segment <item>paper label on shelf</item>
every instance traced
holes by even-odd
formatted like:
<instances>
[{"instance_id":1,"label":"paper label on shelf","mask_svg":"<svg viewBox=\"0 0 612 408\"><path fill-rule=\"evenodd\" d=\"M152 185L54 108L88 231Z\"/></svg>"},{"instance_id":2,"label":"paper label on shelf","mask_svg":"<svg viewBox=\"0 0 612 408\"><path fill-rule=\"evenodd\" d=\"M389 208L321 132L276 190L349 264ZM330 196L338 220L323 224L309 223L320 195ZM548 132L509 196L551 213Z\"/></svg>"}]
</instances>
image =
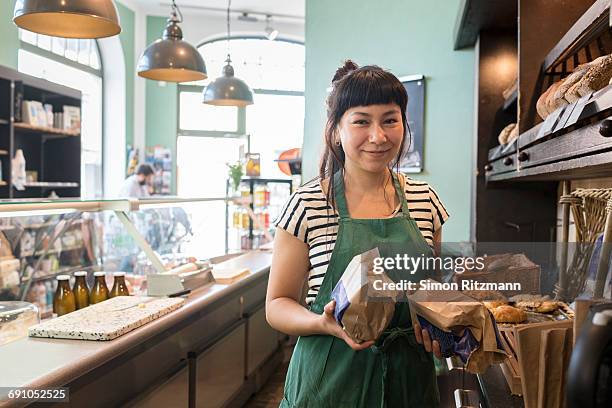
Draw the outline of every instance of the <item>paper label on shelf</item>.
<instances>
[{"instance_id":1,"label":"paper label on shelf","mask_svg":"<svg viewBox=\"0 0 612 408\"><path fill-rule=\"evenodd\" d=\"M543 124L540 128L538 134L536 138L538 139L546 135L550 134L557 123L560 117L567 107L565 106L559 108L547 116Z\"/></svg>"},{"instance_id":2,"label":"paper label on shelf","mask_svg":"<svg viewBox=\"0 0 612 408\"><path fill-rule=\"evenodd\" d=\"M566 127L570 126L576 123L580 116L584 108L590 99L592 95L593 94L588 94L579 99L575 104L575 106L570 116L565 124L565 128Z\"/></svg>"}]
</instances>

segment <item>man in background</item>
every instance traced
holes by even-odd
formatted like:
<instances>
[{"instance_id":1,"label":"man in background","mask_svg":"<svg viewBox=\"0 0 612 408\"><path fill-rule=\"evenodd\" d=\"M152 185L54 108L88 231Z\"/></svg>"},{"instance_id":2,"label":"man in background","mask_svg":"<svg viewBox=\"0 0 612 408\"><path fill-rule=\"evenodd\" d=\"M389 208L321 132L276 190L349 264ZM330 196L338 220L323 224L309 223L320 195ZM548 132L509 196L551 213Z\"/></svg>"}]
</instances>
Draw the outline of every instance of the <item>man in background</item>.
<instances>
[{"instance_id":1,"label":"man in background","mask_svg":"<svg viewBox=\"0 0 612 408\"><path fill-rule=\"evenodd\" d=\"M130 176L124 181L119 193L119 197L141 198L150 196L150 189L152 188L154 176L154 169L148 164L140 164L137 169L135 174Z\"/></svg>"}]
</instances>

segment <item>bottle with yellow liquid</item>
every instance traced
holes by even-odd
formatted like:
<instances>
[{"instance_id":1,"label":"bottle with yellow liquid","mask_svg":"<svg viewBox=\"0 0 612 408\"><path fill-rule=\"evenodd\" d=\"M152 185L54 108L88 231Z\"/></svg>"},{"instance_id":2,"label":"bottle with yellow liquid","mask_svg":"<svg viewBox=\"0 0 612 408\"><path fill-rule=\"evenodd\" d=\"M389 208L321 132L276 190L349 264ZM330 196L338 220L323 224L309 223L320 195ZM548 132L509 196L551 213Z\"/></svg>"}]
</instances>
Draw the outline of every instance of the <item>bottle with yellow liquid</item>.
<instances>
[{"instance_id":1,"label":"bottle with yellow liquid","mask_svg":"<svg viewBox=\"0 0 612 408\"><path fill-rule=\"evenodd\" d=\"M95 280L92 289L90 293L89 300L90 304L95 304L103 301L109 299L109 291L105 279L105 272L95 272L94 275Z\"/></svg>"},{"instance_id":2,"label":"bottle with yellow liquid","mask_svg":"<svg viewBox=\"0 0 612 408\"><path fill-rule=\"evenodd\" d=\"M56 277L58 285L54 296L53 305L53 313L60 316L70 313L76 310L75 298L74 294L70 288L69 279L71 278L67 275L60 275Z\"/></svg>"},{"instance_id":3,"label":"bottle with yellow liquid","mask_svg":"<svg viewBox=\"0 0 612 408\"><path fill-rule=\"evenodd\" d=\"M89 289L86 282L87 272L85 271L78 271L74 273L75 281L73 288L73 292L75 297L76 307L77 310L89 306Z\"/></svg>"},{"instance_id":4,"label":"bottle with yellow liquid","mask_svg":"<svg viewBox=\"0 0 612 408\"><path fill-rule=\"evenodd\" d=\"M123 296L130 296L127 286L125 282L125 272L116 272L113 274L114 278L114 283L112 288L110 292L110 297Z\"/></svg>"}]
</instances>

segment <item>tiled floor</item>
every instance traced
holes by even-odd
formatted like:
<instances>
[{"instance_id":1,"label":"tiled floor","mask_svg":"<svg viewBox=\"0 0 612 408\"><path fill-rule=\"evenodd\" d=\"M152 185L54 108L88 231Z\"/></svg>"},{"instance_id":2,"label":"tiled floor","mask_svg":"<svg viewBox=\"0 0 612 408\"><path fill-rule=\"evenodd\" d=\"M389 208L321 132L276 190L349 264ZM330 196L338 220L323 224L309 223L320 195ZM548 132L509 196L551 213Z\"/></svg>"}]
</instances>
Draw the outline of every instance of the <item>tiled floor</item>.
<instances>
[{"instance_id":1,"label":"tiled floor","mask_svg":"<svg viewBox=\"0 0 612 408\"><path fill-rule=\"evenodd\" d=\"M261 390L257 393L245 404L244 408L277 408L282 400L283 395L285 378L293 346L285 346L283 362L279 366Z\"/></svg>"}]
</instances>

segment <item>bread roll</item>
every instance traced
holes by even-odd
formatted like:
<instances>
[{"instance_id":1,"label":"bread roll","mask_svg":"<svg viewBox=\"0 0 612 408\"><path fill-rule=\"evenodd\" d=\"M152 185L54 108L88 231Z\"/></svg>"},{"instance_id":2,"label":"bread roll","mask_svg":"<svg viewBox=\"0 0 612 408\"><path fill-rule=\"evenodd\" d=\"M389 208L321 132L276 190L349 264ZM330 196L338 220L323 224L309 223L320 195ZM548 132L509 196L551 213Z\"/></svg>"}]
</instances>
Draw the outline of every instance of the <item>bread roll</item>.
<instances>
[{"instance_id":1,"label":"bread roll","mask_svg":"<svg viewBox=\"0 0 612 408\"><path fill-rule=\"evenodd\" d=\"M511 123L502 129L502 130L498 136L498 140L501 145L505 145L508 141L508 137L513 129L516 127L516 123Z\"/></svg>"},{"instance_id":2,"label":"bread roll","mask_svg":"<svg viewBox=\"0 0 612 408\"><path fill-rule=\"evenodd\" d=\"M581 97L604 88L609 82L612 75L612 55L608 55L598 58L591 63L589 69L579 81L575 85L576 87L575 92Z\"/></svg>"},{"instance_id":3,"label":"bread roll","mask_svg":"<svg viewBox=\"0 0 612 408\"><path fill-rule=\"evenodd\" d=\"M493 301L484 301L483 303L487 309L492 310L500 306L503 306L508 304L508 302L507 301L499 300L495 300Z\"/></svg>"},{"instance_id":4,"label":"bread roll","mask_svg":"<svg viewBox=\"0 0 612 408\"><path fill-rule=\"evenodd\" d=\"M527 315L524 311L511 306L505 305L500 306L491 311L497 323L519 323L524 321L527 319Z\"/></svg>"}]
</instances>

